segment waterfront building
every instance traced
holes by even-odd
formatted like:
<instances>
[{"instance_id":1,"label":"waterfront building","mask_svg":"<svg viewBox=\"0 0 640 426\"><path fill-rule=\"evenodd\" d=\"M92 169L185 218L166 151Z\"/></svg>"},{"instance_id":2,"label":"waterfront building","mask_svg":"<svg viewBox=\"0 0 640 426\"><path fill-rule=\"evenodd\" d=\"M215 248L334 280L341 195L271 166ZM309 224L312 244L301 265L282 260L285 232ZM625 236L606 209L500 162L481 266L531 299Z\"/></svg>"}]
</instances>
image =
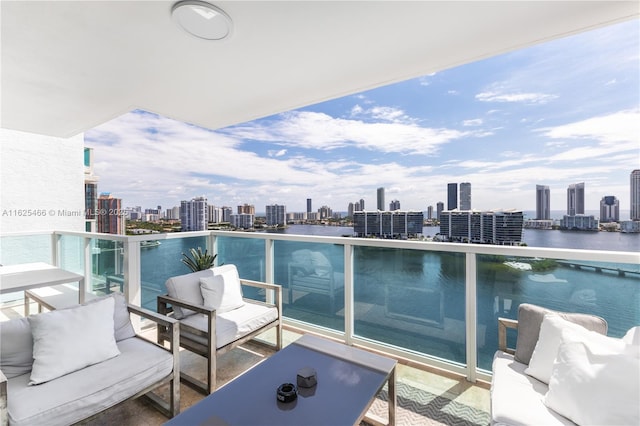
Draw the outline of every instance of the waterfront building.
<instances>
[{"instance_id":1,"label":"waterfront building","mask_svg":"<svg viewBox=\"0 0 640 426\"><path fill-rule=\"evenodd\" d=\"M427 208L427 218L428 220L432 220L433 218L433 206L431 205L430 204Z\"/></svg>"},{"instance_id":2,"label":"waterfront building","mask_svg":"<svg viewBox=\"0 0 640 426\"><path fill-rule=\"evenodd\" d=\"M350 217L353 217L353 212L354 214L355 208L354 203L350 202L348 205L347 215Z\"/></svg>"},{"instance_id":3,"label":"waterfront building","mask_svg":"<svg viewBox=\"0 0 640 426\"><path fill-rule=\"evenodd\" d=\"M549 186L543 185L536 185L536 220L551 220L550 211L550 191Z\"/></svg>"},{"instance_id":4,"label":"waterfront building","mask_svg":"<svg viewBox=\"0 0 640 426\"><path fill-rule=\"evenodd\" d=\"M286 206L274 204L275 205L268 205L265 207L266 217L266 222L267 226L282 226L286 225Z\"/></svg>"},{"instance_id":5,"label":"waterfront building","mask_svg":"<svg viewBox=\"0 0 640 426\"><path fill-rule=\"evenodd\" d=\"M85 199L85 231L90 232L97 232L96 214L98 193L98 185L97 185L99 178L94 174L93 167L93 149L84 147L84 177Z\"/></svg>"},{"instance_id":6,"label":"waterfront building","mask_svg":"<svg viewBox=\"0 0 640 426\"><path fill-rule=\"evenodd\" d=\"M471 210L471 183L465 182L460 183L460 192L459 190L460 198L460 210Z\"/></svg>"},{"instance_id":7,"label":"waterfront building","mask_svg":"<svg viewBox=\"0 0 640 426\"><path fill-rule=\"evenodd\" d=\"M381 187L377 189L377 210L384 211L385 207L385 192L384 187Z\"/></svg>"},{"instance_id":8,"label":"waterfront building","mask_svg":"<svg viewBox=\"0 0 640 426\"><path fill-rule=\"evenodd\" d=\"M248 214L255 215L255 206L253 205L248 204L244 204L239 206L237 206L237 213L240 214Z\"/></svg>"},{"instance_id":9,"label":"waterfront building","mask_svg":"<svg viewBox=\"0 0 640 426\"><path fill-rule=\"evenodd\" d=\"M175 206L165 211L165 219L172 220L179 220L180 218L180 206Z\"/></svg>"},{"instance_id":10,"label":"waterfront building","mask_svg":"<svg viewBox=\"0 0 640 426\"><path fill-rule=\"evenodd\" d=\"M231 207L224 206L220 209L222 209L222 218L221 222L230 223L231 221L232 210Z\"/></svg>"},{"instance_id":11,"label":"waterfront building","mask_svg":"<svg viewBox=\"0 0 640 426\"><path fill-rule=\"evenodd\" d=\"M124 211L122 208L122 200L114 197L109 193L103 193L98 197L97 204L97 208L98 208L96 216L97 232L104 233L124 235L126 230L125 217Z\"/></svg>"},{"instance_id":12,"label":"waterfront building","mask_svg":"<svg viewBox=\"0 0 640 426\"><path fill-rule=\"evenodd\" d=\"M446 241L478 243L485 244L510 245L519 244L522 240L522 234L524 218L522 210L494 210L482 212L478 210L455 210L442 211L440 221L440 234Z\"/></svg>"},{"instance_id":13,"label":"waterfront building","mask_svg":"<svg viewBox=\"0 0 640 426\"><path fill-rule=\"evenodd\" d=\"M243 213L238 214L232 214L230 218L230 223L234 228L241 229L252 229L254 225L254 220L255 216L253 214Z\"/></svg>"},{"instance_id":14,"label":"waterfront building","mask_svg":"<svg viewBox=\"0 0 640 426\"><path fill-rule=\"evenodd\" d=\"M599 221L592 215L588 215L580 214L578 215L564 215L560 222L560 229L565 230L590 231L599 231Z\"/></svg>"},{"instance_id":15,"label":"waterfront building","mask_svg":"<svg viewBox=\"0 0 640 426\"><path fill-rule=\"evenodd\" d=\"M360 199L358 204L357 202L358 207L359 205L358 211L362 211L365 210L365 203L364 199Z\"/></svg>"},{"instance_id":16,"label":"waterfront building","mask_svg":"<svg viewBox=\"0 0 640 426\"><path fill-rule=\"evenodd\" d=\"M364 211L354 212L353 224L354 230L354 234L359 237L367 237L390 238L401 239L415 237L422 234L424 216L422 212L408 211L378 211L373 212L371 211Z\"/></svg>"},{"instance_id":17,"label":"waterfront building","mask_svg":"<svg viewBox=\"0 0 640 426\"><path fill-rule=\"evenodd\" d=\"M207 221L210 223L217 223L224 222L223 217L223 212L222 208L217 207L213 205L208 205L208 212Z\"/></svg>"},{"instance_id":18,"label":"waterfront building","mask_svg":"<svg viewBox=\"0 0 640 426\"><path fill-rule=\"evenodd\" d=\"M554 222L555 221L550 219L546 220L535 220L529 219L524 222L524 228L527 229L538 229L549 230L553 229Z\"/></svg>"},{"instance_id":19,"label":"waterfront building","mask_svg":"<svg viewBox=\"0 0 640 426\"><path fill-rule=\"evenodd\" d=\"M585 211L585 185L583 181L582 183L572 184L568 186L567 193L567 216L584 215Z\"/></svg>"},{"instance_id":20,"label":"waterfront building","mask_svg":"<svg viewBox=\"0 0 640 426\"><path fill-rule=\"evenodd\" d=\"M629 221L624 221L620 222L620 232L625 233L640 233L640 220L627 220Z\"/></svg>"},{"instance_id":21,"label":"waterfront building","mask_svg":"<svg viewBox=\"0 0 640 426\"><path fill-rule=\"evenodd\" d=\"M318 219L320 220L329 219L333 217L333 212L331 208L325 205L318 210Z\"/></svg>"},{"instance_id":22,"label":"waterfront building","mask_svg":"<svg viewBox=\"0 0 640 426\"><path fill-rule=\"evenodd\" d=\"M447 186L447 210L451 211L458 208L458 198L457 200L458 194L457 183L448 183Z\"/></svg>"},{"instance_id":23,"label":"waterfront building","mask_svg":"<svg viewBox=\"0 0 640 426\"><path fill-rule=\"evenodd\" d=\"M619 200L614 196L606 196L601 199L600 204L600 223L611 222L619 222L620 218L619 205Z\"/></svg>"},{"instance_id":24,"label":"waterfront building","mask_svg":"<svg viewBox=\"0 0 640 426\"><path fill-rule=\"evenodd\" d=\"M640 220L640 169L636 169L631 172L630 177L630 220Z\"/></svg>"},{"instance_id":25,"label":"waterfront building","mask_svg":"<svg viewBox=\"0 0 640 426\"><path fill-rule=\"evenodd\" d=\"M391 211L400 210L400 204L399 200L392 200L389 205L389 210Z\"/></svg>"},{"instance_id":26,"label":"waterfront building","mask_svg":"<svg viewBox=\"0 0 640 426\"><path fill-rule=\"evenodd\" d=\"M444 203L440 201L441 202L437 202L436 207L436 216L437 220L440 220L441 216L441 214L444 210Z\"/></svg>"},{"instance_id":27,"label":"waterfront building","mask_svg":"<svg viewBox=\"0 0 640 426\"><path fill-rule=\"evenodd\" d=\"M181 231L185 232L190 231L203 231L208 229L207 220L207 198L203 196L199 197L196 197L189 201L185 200L181 201L180 211Z\"/></svg>"},{"instance_id":28,"label":"waterfront building","mask_svg":"<svg viewBox=\"0 0 640 426\"><path fill-rule=\"evenodd\" d=\"M306 201L306 213L308 213L312 212L312 200L311 198L307 198Z\"/></svg>"}]
</instances>

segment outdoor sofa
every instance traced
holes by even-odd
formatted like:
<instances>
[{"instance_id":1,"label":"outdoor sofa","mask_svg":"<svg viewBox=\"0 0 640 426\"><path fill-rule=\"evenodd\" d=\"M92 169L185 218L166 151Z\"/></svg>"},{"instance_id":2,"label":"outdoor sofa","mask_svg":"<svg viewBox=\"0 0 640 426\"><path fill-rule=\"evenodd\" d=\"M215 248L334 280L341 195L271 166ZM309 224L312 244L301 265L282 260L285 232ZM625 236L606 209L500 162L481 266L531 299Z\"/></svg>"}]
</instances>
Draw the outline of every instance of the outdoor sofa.
<instances>
[{"instance_id":1,"label":"outdoor sofa","mask_svg":"<svg viewBox=\"0 0 640 426\"><path fill-rule=\"evenodd\" d=\"M601 317L577 313L561 313L530 304L520 304L518 312L518 320L499 318L499 349L494 355L491 391L491 425L527 425L640 424L640 326L631 328L622 339L607 337L607 322ZM517 329L516 350L507 348L507 328Z\"/></svg>"},{"instance_id":2,"label":"outdoor sofa","mask_svg":"<svg viewBox=\"0 0 640 426\"><path fill-rule=\"evenodd\" d=\"M181 373L181 379L184 383L205 394L211 394L216 388L216 360L218 356L250 340L269 329L275 328L276 336L274 348L278 351L282 346L282 291L280 285L272 284L244 279L240 279L235 265L229 264L170 278L166 281L167 295L158 296L158 313L180 320L180 346L207 359L207 369L204 382L191 374ZM264 292L264 302L243 297L242 285L258 288ZM170 331L160 325L158 337L159 344L171 337Z\"/></svg>"},{"instance_id":3,"label":"outdoor sofa","mask_svg":"<svg viewBox=\"0 0 640 426\"><path fill-rule=\"evenodd\" d=\"M145 394L165 416L172 417L180 412L179 351L178 340L179 324L176 320L127 304L121 293L114 293L73 307L0 322L0 425L67 425L93 418L114 405ZM130 313L148 319L170 330L166 333L171 336L169 348L162 347L136 334L130 319ZM151 391L163 385L169 385L168 401L163 400Z\"/></svg>"}]
</instances>

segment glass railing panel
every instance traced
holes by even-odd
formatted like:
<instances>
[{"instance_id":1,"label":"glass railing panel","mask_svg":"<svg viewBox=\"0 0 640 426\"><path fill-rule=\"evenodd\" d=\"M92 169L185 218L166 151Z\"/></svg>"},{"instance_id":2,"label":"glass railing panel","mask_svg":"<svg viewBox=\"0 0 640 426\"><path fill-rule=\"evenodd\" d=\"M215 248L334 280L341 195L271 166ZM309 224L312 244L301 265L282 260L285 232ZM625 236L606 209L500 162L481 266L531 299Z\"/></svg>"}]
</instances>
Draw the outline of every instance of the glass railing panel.
<instances>
[{"instance_id":1,"label":"glass railing panel","mask_svg":"<svg viewBox=\"0 0 640 426\"><path fill-rule=\"evenodd\" d=\"M355 246L354 251L354 330L356 335L431 356L458 363L465 363L466 332L465 325L465 255L461 253L450 253L386 248Z\"/></svg>"},{"instance_id":2,"label":"glass railing panel","mask_svg":"<svg viewBox=\"0 0 640 426\"><path fill-rule=\"evenodd\" d=\"M274 268L275 282L283 286L283 310L284 316L323 327L344 332L344 246L340 245L310 242L282 241L274 241Z\"/></svg>"},{"instance_id":3,"label":"glass railing panel","mask_svg":"<svg viewBox=\"0 0 640 426\"><path fill-rule=\"evenodd\" d=\"M104 239L100 239L92 238L90 243L92 284L88 291L98 295L108 294L115 291L124 292L124 281L123 277L124 267L124 247L123 242Z\"/></svg>"},{"instance_id":4,"label":"glass railing panel","mask_svg":"<svg viewBox=\"0 0 640 426\"><path fill-rule=\"evenodd\" d=\"M63 269L83 275L84 275L84 259L85 255L84 250L84 238L82 237L67 235L60 236L59 253L58 252L59 260L59 266Z\"/></svg>"},{"instance_id":5,"label":"glass railing panel","mask_svg":"<svg viewBox=\"0 0 640 426\"><path fill-rule=\"evenodd\" d=\"M622 337L629 328L640 324L640 265L634 264L545 259L535 258L512 258L501 256L477 255L478 344L478 367L490 371L493 356L497 348L497 317L516 319L519 305L523 303L530 303L559 311L592 314L603 317L608 322L608 335L614 337ZM516 343L516 333L508 333L508 346L514 348Z\"/></svg>"},{"instance_id":6,"label":"glass railing panel","mask_svg":"<svg viewBox=\"0 0 640 426\"><path fill-rule=\"evenodd\" d=\"M39 262L51 263L52 248L51 246L52 236L47 233L42 235L6 236L0 237L0 265L10 265Z\"/></svg>"},{"instance_id":7,"label":"glass railing panel","mask_svg":"<svg viewBox=\"0 0 640 426\"><path fill-rule=\"evenodd\" d=\"M186 274L193 272L181 261L183 253L190 255L190 249L199 247L204 251L207 247L207 237L200 237L175 238L159 240L148 240L148 242L141 243L140 253L141 283L141 302L143 307L155 311L157 310L157 295L166 294L165 281L171 277Z\"/></svg>"},{"instance_id":8,"label":"glass railing panel","mask_svg":"<svg viewBox=\"0 0 640 426\"><path fill-rule=\"evenodd\" d=\"M229 264L235 264L238 271L240 278L244 279L265 282L265 241L261 239L222 236L217 238L218 257L217 262L218 265ZM264 290L253 287L243 286L243 296L247 298L263 301L265 301L265 294Z\"/></svg>"}]
</instances>

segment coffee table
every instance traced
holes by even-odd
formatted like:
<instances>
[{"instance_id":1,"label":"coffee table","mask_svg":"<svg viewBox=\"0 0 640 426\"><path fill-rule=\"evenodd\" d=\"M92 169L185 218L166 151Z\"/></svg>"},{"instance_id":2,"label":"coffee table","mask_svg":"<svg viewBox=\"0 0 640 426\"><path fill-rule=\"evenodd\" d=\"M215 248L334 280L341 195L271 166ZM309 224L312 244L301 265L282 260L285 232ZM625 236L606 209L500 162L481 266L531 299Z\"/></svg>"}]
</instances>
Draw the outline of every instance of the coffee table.
<instances>
[{"instance_id":1,"label":"coffee table","mask_svg":"<svg viewBox=\"0 0 640 426\"><path fill-rule=\"evenodd\" d=\"M389 424L394 426L396 401L395 373L396 361L388 358L311 335L304 335L266 360L217 390L212 394L169 421L164 425L247 425L279 425L356 425L360 423L379 392L388 382L389 406ZM287 403L278 402L276 395L277 388L284 383L296 383L297 371L305 367L312 367L317 373L317 384L311 388L299 388L297 400Z\"/></svg>"}]
</instances>

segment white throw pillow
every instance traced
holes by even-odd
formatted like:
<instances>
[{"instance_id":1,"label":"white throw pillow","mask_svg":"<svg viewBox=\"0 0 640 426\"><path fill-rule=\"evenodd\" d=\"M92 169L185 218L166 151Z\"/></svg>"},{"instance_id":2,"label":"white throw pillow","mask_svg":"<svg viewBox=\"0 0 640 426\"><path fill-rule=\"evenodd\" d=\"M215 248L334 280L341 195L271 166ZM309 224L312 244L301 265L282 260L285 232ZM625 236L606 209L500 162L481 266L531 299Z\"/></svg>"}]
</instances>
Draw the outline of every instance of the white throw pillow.
<instances>
[{"instance_id":1,"label":"white throw pillow","mask_svg":"<svg viewBox=\"0 0 640 426\"><path fill-rule=\"evenodd\" d=\"M554 361L557 355L559 347L561 343L562 330L570 329L578 333L592 333L584 327L566 320L554 313L550 313L544 315L540 330L539 337L531 357L528 368L525 369L525 373L547 384L549 383Z\"/></svg>"},{"instance_id":2,"label":"white throw pillow","mask_svg":"<svg viewBox=\"0 0 640 426\"><path fill-rule=\"evenodd\" d=\"M68 309L53 311L28 317L34 342L33 351L34 360L29 385L43 383L93 364L107 360L120 354L114 336L114 298L110 297L97 302Z\"/></svg>"},{"instance_id":3,"label":"white throw pillow","mask_svg":"<svg viewBox=\"0 0 640 426\"><path fill-rule=\"evenodd\" d=\"M640 400L640 361L636 348L628 345L618 353L593 340L580 342L561 343L549 383L549 389L544 400L546 406L580 425L640 425L640 408L638 404Z\"/></svg>"},{"instance_id":4,"label":"white throw pillow","mask_svg":"<svg viewBox=\"0 0 640 426\"><path fill-rule=\"evenodd\" d=\"M640 326L635 326L628 330L627 332L622 339L625 343L631 345L640 346Z\"/></svg>"},{"instance_id":5,"label":"white throw pillow","mask_svg":"<svg viewBox=\"0 0 640 426\"><path fill-rule=\"evenodd\" d=\"M218 314L230 311L242 307L245 303L242 297L242 293L240 281L233 278L232 274L223 274L205 278L200 278L201 291L204 299L204 306L215 309Z\"/></svg>"}]
</instances>

